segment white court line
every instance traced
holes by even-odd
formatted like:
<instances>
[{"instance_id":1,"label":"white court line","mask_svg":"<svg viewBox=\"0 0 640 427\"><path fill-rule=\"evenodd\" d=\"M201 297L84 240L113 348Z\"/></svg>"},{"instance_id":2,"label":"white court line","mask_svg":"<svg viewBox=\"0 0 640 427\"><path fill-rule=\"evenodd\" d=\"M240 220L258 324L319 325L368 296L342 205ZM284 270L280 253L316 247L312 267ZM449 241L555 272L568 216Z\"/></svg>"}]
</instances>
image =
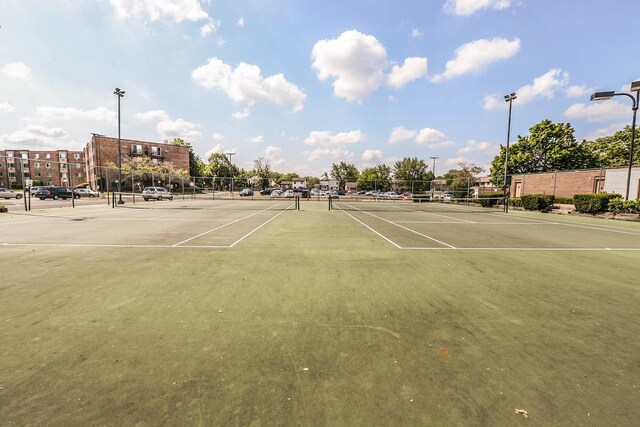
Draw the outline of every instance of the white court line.
<instances>
[{"instance_id":1,"label":"white court line","mask_svg":"<svg viewBox=\"0 0 640 427\"><path fill-rule=\"evenodd\" d=\"M381 237L398 248L398 249L402 249L402 247L397 244L389 239L363 222L359 220L352 215L346 211L342 210L342 212L343 212L364 226L374 233Z\"/></svg>"},{"instance_id":2,"label":"white court line","mask_svg":"<svg viewBox=\"0 0 640 427\"><path fill-rule=\"evenodd\" d=\"M556 224L563 226L591 229L599 231L640 236L640 232L624 231L622 230L629 230L619 227L616 229L608 229L600 227L597 225L590 226L588 225L576 224L570 223L566 221L561 221ZM523 217L519 218L523 219L547 224L553 221L543 219ZM498 216L500 213L491 213ZM503 215L508 215L507 213Z\"/></svg>"},{"instance_id":3,"label":"white court line","mask_svg":"<svg viewBox=\"0 0 640 427\"><path fill-rule=\"evenodd\" d=\"M455 249L455 247L451 245L429 236L424 234L417 231L393 222L378 216L366 211L362 211L354 206L346 204L348 206L359 211L379 219L406 230L421 236L436 242L453 249Z\"/></svg>"},{"instance_id":4,"label":"white court line","mask_svg":"<svg viewBox=\"0 0 640 427\"><path fill-rule=\"evenodd\" d=\"M463 223L474 223L474 221L472 221L460 218L452 217L444 215L432 213L427 211L417 210L412 210L398 206L392 206L397 209L401 209L407 212L415 212L421 214L425 214L443 218L452 219L458 221L458 223L462 222Z\"/></svg>"},{"instance_id":5,"label":"white court line","mask_svg":"<svg viewBox=\"0 0 640 427\"><path fill-rule=\"evenodd\" d=\"M467 225L476 225L480 226L485 225L556 225L561 224L556 222L551 222L544 224L529 222L505 222L507 221L499 222L476 222L464 223L449 221L395 221L396 223L401 224L444 224Z\"/></svg>"},{"instance_id":6,"label":"white court line","mask_svg":"<svg viewBox=\"0 0 640 427\"><path fill-rule=\"evenodd\" d=\"M286 211L282 209L282 211L259 226L242 237L232 244L230 246L231 248L235 246L235 245L239 243L247 237L249 236L276 218L284 212Z\"/></svg>"},{"instance_id":7,"label":"white court line","mask_svg":"<svg viewBox=\"0 0 640 427\"><path fill-rule=\"evenodd\" d=\"M171 249L194 248L230 248L230 246L214 245L205 246L185 245L176 247L171 245L150 245L128 244L67 244L45 243L0 243L0 247L7 246L17 246L40 247L55 247L100 248L156 248Z\"/></svg>"},{"instance_id":8,"label":"white court line","mask_svg":"<svg viewBox=\"0 0 640 427\"><path fill-rule=\"evenodd\" d=\"M245 219L256 215L276 207L283 203L278 204L270 207L261 211L256 212L241 218L235 220L212 229L182 241L175 244L172 246L178 246L182 244L215 231L233 224Z\"/></svg>"},{"instance_id":9,"label":"white court line","mask_svg":"<svg viewBox=\"0 0 640 427\"><path fill-rule=\"evenodd\" d=\"M538 248L516 247L480 247L476 248L470 247L458 247L454 250L469 251L541 251L608 251L612 252L617 251L640 251L640 248ZM403 250L453 250L450 248L427 247L402 247Z\"/></svg>"}]
</instances>

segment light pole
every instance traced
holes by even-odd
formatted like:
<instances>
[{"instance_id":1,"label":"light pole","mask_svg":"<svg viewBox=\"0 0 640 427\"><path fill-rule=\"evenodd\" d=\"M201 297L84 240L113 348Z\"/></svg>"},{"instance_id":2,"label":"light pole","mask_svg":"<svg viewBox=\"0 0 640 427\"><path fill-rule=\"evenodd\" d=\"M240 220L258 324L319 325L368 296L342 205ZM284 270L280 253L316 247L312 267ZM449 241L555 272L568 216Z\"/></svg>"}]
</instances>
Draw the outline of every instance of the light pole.
<instances>
[{"instance_id":1,"label":"light pole","mask_svg":"<svg viewBox=\"0 0 640 427\"><path fill-rule=\"evenodd\" d=\"M508 214L508 210L510 190L507 189L507 182L508 160L509 149L510 137L511 121L512 107L512 102L517 98L515 92L504 96L505 102L509 102L508 127L506 149L505 156L504 179L505 202L505 206L504 210Z\"/></svg>"},{"instance_id":2,"label":"light pole","mask_svg":"<svg viewBox=\"0 0 640 427\"><path fill-rule=\"evenodd\" d=\"M233 170L231 170L232 175L231 178L231 182L229 190L230 192L230 194L233 198L233 189L234 179ZM230 165L233 166L231 159L232 156L236 154L235 152L225 152L224 154L228 156Z\"/></svg>"},{"instance_id":3,"label":"light pole","mask_svg":"<svg viewBox=\"0 0 640 427\"><path fill-rule=\"evenodd\" d=\"M635 93L635 98L633 95L626 93L616 93L615 91L597 92L591 95L590 101L610 100L614 96L626 96L632 99L632 109L633 113L631 135L631 139L628 170L626 186L625 200L629 200L630 183L633 164L634 146L636 119L636 114L638 109L640 98L640 81L635 81L631 83L630 91Z\"/></svg>"},{"instance_id":4,"label":"light pole","mask_svg":"<svg viewBox=\"0 0 640 427\"><path fill-rule=\"evenodd\" d=\"M120 110L121 98L125 96L125 91L118 88L116 88L114 93L118 98L118 187L119 197L118 204L124 204L122 197L121 189L122 181L122 163L121 140L121 117Z\"/></svg>"},{"instance_id":5,"label":"light pole","mask_svg":"<svg viewBox=\"0 0 640 427\"><path fill-rule=\"evenodd\" d=\"M436 168L435 170L436 160L440 157L434 156L432 156L429 158L433 160L433 165L432 169L433 179L431 183L431 199L433 199L435 189L435 185L436 173L435 175Z\"/></svg>"}]
</instances>

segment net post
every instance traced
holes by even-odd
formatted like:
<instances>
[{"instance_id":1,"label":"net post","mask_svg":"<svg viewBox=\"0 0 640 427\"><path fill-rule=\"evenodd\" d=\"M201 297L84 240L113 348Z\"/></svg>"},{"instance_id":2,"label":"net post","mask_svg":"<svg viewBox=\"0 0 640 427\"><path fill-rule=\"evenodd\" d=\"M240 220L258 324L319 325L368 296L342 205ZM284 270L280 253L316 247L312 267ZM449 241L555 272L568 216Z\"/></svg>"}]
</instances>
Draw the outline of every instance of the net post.
<instances>
[{"instance_id":1,"label":"net post","mask_svg":"<svg viewBox=\"0 0 640 427\"><path fill-rule=\"evenodd\" d=\"M328 208L330 212L332 209L332 196L329 196L328 201Z\"/></svg>"}]
</instances>

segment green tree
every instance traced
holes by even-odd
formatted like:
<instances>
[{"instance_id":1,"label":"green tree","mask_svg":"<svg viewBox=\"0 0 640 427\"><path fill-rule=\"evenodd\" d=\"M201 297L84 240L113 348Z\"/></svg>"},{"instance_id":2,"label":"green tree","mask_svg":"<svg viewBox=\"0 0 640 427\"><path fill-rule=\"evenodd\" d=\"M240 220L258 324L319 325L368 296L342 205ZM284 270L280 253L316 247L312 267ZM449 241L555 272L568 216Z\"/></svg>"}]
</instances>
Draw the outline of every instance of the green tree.
<instances>
[{"instance_id":1,"label":"green tree","mask_svg":"<svg viewBox=\"0 0 640 427\"><path fill-rule=\"evenodd\" d=\"M259 188L264 189L268 188L270 186L270 182L272 175L271 166L268 160L260 157L254 161L254 169L255 175L259 177L258 186Z\"/></svg>"},{"instance_id":2,"label":"green tree","mask_svg":"<svg viewBox=\"0 0 640 427\"><path fill-rule=\"evenodd\" d=\"M303 178L305 178L307 182L307 186L310 188L315 187L313 186L319 185L319 178L310 176L306 176Z\"/></svg>"},{"instance_id":3,"label":"green tree","mask_svg":"<svg viewBox=\"0 0 640 427\"><path fill-rule=\"evenodd\" d=\"M204 163L199 156L195 153L191 144L187 142L180 138L174 138L169 144L182 147L187 147L189 151L189 175L193 177L202 176L204 175L205 167ZM168 143L166 140L163 142Z\"/></svg>"},{"instance_id":4,"label":"green tree","mask_svg":"<svg viewBox=\"0 0 640 427\"><path fill-rule=\"evenodd\" d=\"M337 164L332 164L331 171L331 177L339 182L340 189L344 190L346 181L357 181L359 174L359 172L355 165L341 161Z\"/></svg>"},{"instance_id":5,"label":"green tree","mask_svg":"<svg viewBox=\"0 0 640 427\"><path fill-rule=\"evenodd\" d=\"M411 158L406 157L394 163L393 171L396 184L403 189L409 190L410 189L414 192L421 192L426 190L429 188L429 184L434 178L432 172L428 171L428 167L424 160L415 157Z\"/></svg>"},{"instance_id":6,"label":"green tree","mask_svg":"<svg viewBox=\"0 0 640 427\"><path fill-rule=\"evenodd\" d=\"M380 164L374 167L365 168L361 173L358 179L357 186L359 190L373 190L388 191L391 187L391 179L392 171L390 167L384 164Z\"/></svg>"},{"instance_id":7,"label":"green tree","mask_svg":"<svg viewBox=\"0 0 640 427\"><path fill-rule=\"evenodd\" d=\"M289 172L291 173L285 173L280 175L277 181L279 183L283 181L290 181L294 178L298 178L299 176L298 174L294 172Z\"/></svg>"},{"instance_id":8,"label":"green tree","mask_svg":"<svg viewBox=\"0 0 640 427\"><path fill-rule=\"evenodd\" d=\"M229 190L232 182L240 179L244 177L244 173L236 166L231 163L226 155L222 153L214 153L209 156L208 163L205 168L205 175L214 177L214 188L220 190Z\"/></svg>"},{"instance_id":9,"label":"green tree","mask_svg":"<svg viewBox=\"0 0 640 427\"><path fill-rule=\"evenodd\" d=\"M553 171L583 169L597 166L597 159L588 148L588 144L577 142L574 136L574 130L569 123L554 123L549 120L544 120L530 128L528 136L518 136L518 141L509 147L509 161L507 168L507 175L523 173L548 172ZM506 146L501 146L500 153L492 160L491 173L495 185L502 185L504 177L504 169L506 150Z\"/></svg>"},{"instance_id":10,"label":"green tree","mask_svg":"<svg viewBox=\"0 0 640 427\"><path fill-rule=\"evenodd\" d=\"M629 162L629 155L631 143L631 126L628 125L623 129L609 136L599 138L594 141L585 141L587 149L596 157L596 166L607 167L628 166ZM640 165L640 139L640 128L636 127L636 139L634 149L633 164L636 166Z\"/></svg>"},{"instance_id":11,"label":"green tree","mask_svg":"<svg viewBox=\"0 0 640 427\"><path fill-rule=\"evenodd\" d=\"M471 162L466 162L462 161L457 163L459 169L451 169L442 176L446 181L447 188L452 191L455 197L470 197L470 189L473 185L475 181L475 177L479 174L485 171L485 169Z\"/></svg>"}]
</instances>

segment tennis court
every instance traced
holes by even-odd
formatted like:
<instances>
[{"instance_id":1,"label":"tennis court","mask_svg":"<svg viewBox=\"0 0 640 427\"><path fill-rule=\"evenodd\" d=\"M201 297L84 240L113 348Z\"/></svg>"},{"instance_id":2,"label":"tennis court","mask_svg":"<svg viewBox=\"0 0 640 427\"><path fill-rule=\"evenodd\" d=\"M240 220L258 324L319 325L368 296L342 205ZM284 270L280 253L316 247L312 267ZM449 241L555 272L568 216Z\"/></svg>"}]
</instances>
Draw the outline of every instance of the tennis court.
<instances>
[{"instance_id":1,"label":"tennis court","mask_svg":"<svg viewBox=\"0 0 640 427\"><path fill-rule=\"evenodd\" d=\"M449 204L375 203L371 207L346 198L328 209L328 200L302 201L298 211L290 200L184 200L53 209L0 215L2 273L0 284L0 419L12 425L635 425L640 417L639 320L640 224L536 213L512 212ZM528 411L528 419L515 412L516 408Z\"/></svg>"}]
</instances>

